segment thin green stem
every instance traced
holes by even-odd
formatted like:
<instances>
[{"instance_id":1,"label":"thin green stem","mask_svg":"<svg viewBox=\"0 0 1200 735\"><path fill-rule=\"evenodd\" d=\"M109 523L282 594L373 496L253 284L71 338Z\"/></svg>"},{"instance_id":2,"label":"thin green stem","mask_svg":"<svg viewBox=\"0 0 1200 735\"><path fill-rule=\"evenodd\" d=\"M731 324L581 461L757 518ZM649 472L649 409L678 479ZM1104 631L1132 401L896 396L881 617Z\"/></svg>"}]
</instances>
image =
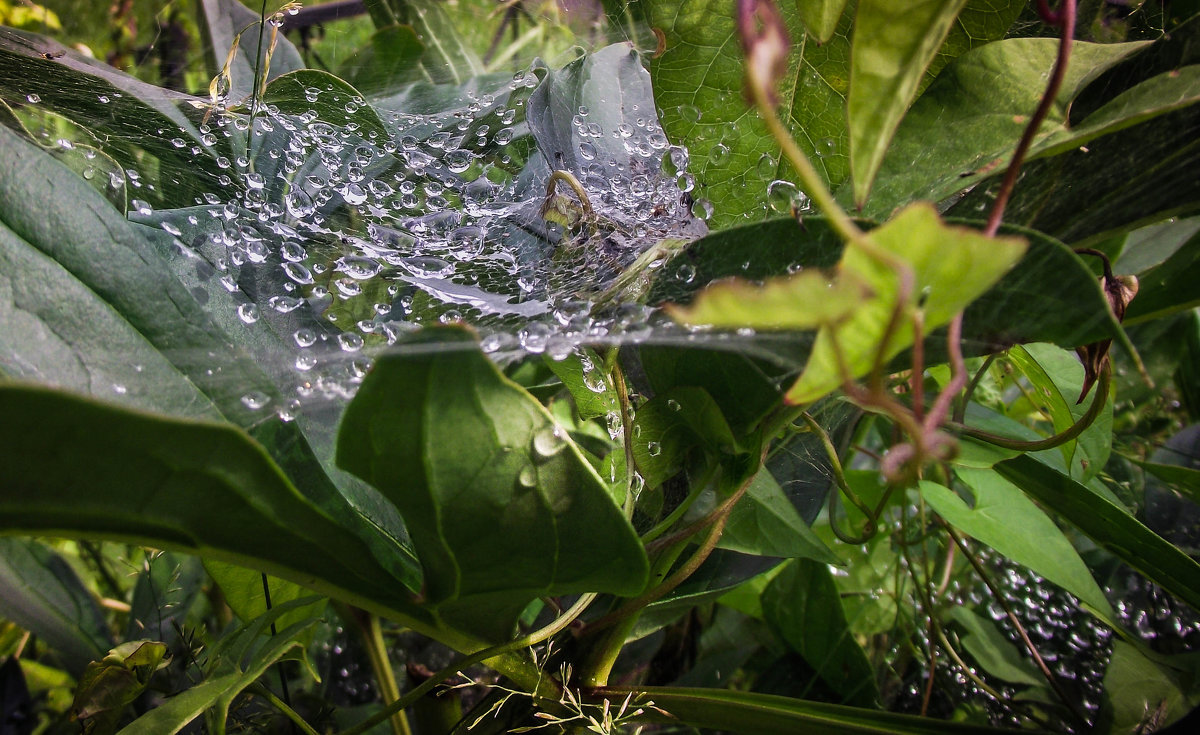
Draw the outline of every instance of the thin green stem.
<instances>
[{"instance_id":1,"label":"thin green stem","mask_svg":"<svg viewBox=\"0 0 1200 735\"><path fill-rule=\"evenodd\" d=\"M827 218L842 240L848 243L864 240L864 234L840 206L806 155L795 142L791 134L779 119L765 87L751 81L748 85L756 107L772 135L799 176L802 185L809 198Z\"/></svg>"},{"instance_id":2,"label":"thin green stem","mask_svg":"<svg viewBox=\"0 0 1200 735\"><path fill-rule=\"evenodd\" d=\"M362 735L395 714L399 713L434 689L437 685L468 667L511 652L529 648L547 640L565 629L581 615L596 597L595 592L583 595L563 614L547 625L527 635L509 642L486 648L458 659L437 672L413 689L361 723L343 731L337 735ZM540 693L535 690L530 694L536 698Z\"/></svg>"},{"instance_id":3,"label":"thin green stem","mask_svg":"<svg viewBox=\"0 0 1200 735\"><path fill-rule=\"evenodd\" d=\"M670 512L667 516L648 531L641 537L644 544L649 543L668 530L681 518L685 515L687 511L711 481L717 472L719 465L714 463L698 480L692 483L688 494L680 504Z\"/></svg>"},{"instance_id":4,"label":"thin green stem","mask_svg":"<svg viewBox=\"0 0 1200 735\"><path fill-rule=\"evenodd\" d=\"M948 523L942 522L947 533L970 563L980 578L990 590L994 598L1000 604L1041 673L1061 700L1081 723L1087 723L1087 717L1078 707L1077 703L1067 695L1058 679L1048 667L1028 635L1025 629L1013 612L1007 600L983 567L978 558L972 553L962 537Z\"/></svg>"},{"instance_id":5,"label":"thin green stem","mask_svg":"<svg viewBox=\"0 0 1200 735\"><path fill-rule=\"evenodd\" d=\"M606 359L611 374L620 412L625 465L625 495L623 511L627 519L632 518L637 499L633 497L633 479L636 469L632 443L633 421L632 407L627 385L619 361L619 348L613 347L611 359Z\"/></svg>"},{"instance_id":6,"label":"thin green stem","mask_svg":"<svg viewBox=\"0 0 1200 735\"><path fill-rule=\"evenodd\" d=\"M961 400L955 409L952 421L960 424L964 421L966 409L984 375L986 375L989 369L999 354L997 352L987 355L983 363L979 369L968 383Z\"/></svg>"},{"instance_id":7,"label":"thin green stem","mask_svg":"<svg viewBox=\"0 0 1200 735\"><path fill-rule=\"evenodd\" d=\"M272 692L266 686L256 683L248 687L248 691L263 698L287 718L306 735L321 735L286 703Z\"/></svg>"},{"instance_id":8,"label":"thin green stem","mask_svg":"<svg viewBox=\"0 0 1200 735\"><path fill-rule=\"evenodd\" d=\"M401 698L398 686L391 663L387 654L387 648L383 636L379 617L372 614L365 614L365 621L358 617L370 664L374 672L385 708ZM393 735L413 735L408 722L403 712L397 710L389 719Z\"/></svg>"},{"instance_id":9,"label":"thin green stem","mask_svg":"<svg viewBox=\"0 0 1200 735\"><path fill-rule=\"evenodd\" d=\"M654 546L659 548L671 545L690 536L707 524L711 524L708 532L694 554L671 575L661 583L621 606L617 609L587 626L587 630L599 630L632 616L672 591L695 572L709 556L718 543L733 507L744 495L757 473L753 473L726 500L703 519L691 525L678 534L655 542Z\"/></svg>"}]
</instances>

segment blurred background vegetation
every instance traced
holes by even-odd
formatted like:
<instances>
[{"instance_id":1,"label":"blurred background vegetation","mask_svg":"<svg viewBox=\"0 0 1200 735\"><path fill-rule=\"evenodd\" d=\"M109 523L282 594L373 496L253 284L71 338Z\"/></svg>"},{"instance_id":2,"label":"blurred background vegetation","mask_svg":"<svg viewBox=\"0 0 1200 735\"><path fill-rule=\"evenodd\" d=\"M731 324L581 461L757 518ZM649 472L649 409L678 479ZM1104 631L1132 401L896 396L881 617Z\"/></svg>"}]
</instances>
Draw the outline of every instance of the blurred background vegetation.
<instances>
[{"instance_id":1,"label":"blurred background vegetation","mask_svg":"<svg viewBox=\"0 0 1200 735\"><path fill-rule=\"evenodd\" d=\"M202 20L204 0L46 0L40 4L27 0L0 0L0 24L45 34L152 84L192 93L203 93L212 78L212 62ZM565 61L574 46L592 47L612 38L600 0L440 0L459 33L489 65L489 71L524 68L539 55L551 63ZM369 47L376 28L362 0L304 0L297 14L285 16L284 29L289 39L302 51L307 67L327 70L345 78L351 75L357 54ZM268 15L280 9L283 0L269 0L264 9ZM263 10L260 2L243 3L253 10ZM629 36L626 28L613 29L620 38Z\"/></svg>"}]
</instances>

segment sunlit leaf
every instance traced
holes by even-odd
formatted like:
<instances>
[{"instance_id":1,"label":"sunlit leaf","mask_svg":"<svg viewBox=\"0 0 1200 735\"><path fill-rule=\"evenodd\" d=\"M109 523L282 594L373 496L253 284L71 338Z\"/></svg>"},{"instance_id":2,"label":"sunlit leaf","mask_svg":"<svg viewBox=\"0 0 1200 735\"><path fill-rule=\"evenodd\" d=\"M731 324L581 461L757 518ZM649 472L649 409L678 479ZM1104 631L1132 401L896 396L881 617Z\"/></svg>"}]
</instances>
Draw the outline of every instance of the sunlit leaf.
<instances>
[{"instance_id":1,"label":"sunlit leaf","mask_svg":"<svg viewBox=\"0 0 1200 735\"><path fill-rule=\"evenodd\" d=\"M667 311L677 321L690 326L700 325L729 328L778 329L811 329L840 322L848 316L860 303L871 295L870 289L853 271L846 271L832 277L819 271L809 269L794 276L769 280L761 286L742 281L720 282L706 288L688 307L668 307Z\"/></svg>"},{"instance_id":2,"label":"sunlit leaf","mask_svg":"<svg viewBox=\"0 0 1200 735\"><path fill-rule=\"evenodd\" d=\"M968 505L960 496L944 486L926 481L921 482L922 496L947 522L1012 560L1025 566L1075 595L1102 620L1114 627L1116 617L1103 593L1071 544L1049 517L1021 492L1018 487L993 471L961 468L957 472L958 476L969 488L974 499L973 505ZM1022 528L1019 534L1011 531Z\"/></svg>"},{"instance_id":3,"label":"sunlit leaf","mask_svg":"<svg viewBox=\"0 0 1200 735\"><path fill-rule=\"evenodd\" d=\"M787 401L793 404L810 403L842 385L842 364L853 378L867 374L879 352L885 362L911 345L914 337L912 322L906 319L883 343L893 310L899 305L906 316L920 303L927 332L947 323L956 313L985 292L1019 261L1027 246L1023 239L1012 237L989 238L973 230L945 225L931 206L918 204L905 209L889 222L871 232L870 237L877 247L912 269L913 281L910 292L902 295L899 276L893 263L883 263L857 246L845 250L839 269L856 274L870 289L874 297L860 305L847 321L834 327L822 328L801 378L788 390Z\"/></svg>"},{"instance_id":4,"label":"sunlit leaf","mask_svg":"<svg viewBox=\"0 0 1200 735\"><path fill-rule=\"evenodd\" d=\"M797 0L797 11L808 33L819 43L827 42L832 36L842 15L848 0Z\"/></svg>"},{"instance_id":5,"label":"sunlit leaf","mask_svg":"<svg viewBox=\"0 0 1200 735\"><path fill-rule=\"evenodd\" d=\"M262 572L210 559L204 561L204 568L220 588L225 602L239 619L244 622L253 620L269 610L294 600L313 596L310 591L292 582L268 575L266 581L269 591L269 605ZM276 624L278 628L284 628L300 621L319 616L327 605L326 599L318 599L306 606L292 609L289 613L278 618Z\"/></svg>"},{"instance_id":6,"label":"sunlit leaf","mask_svg":"<svg viewBox=\"0 0 1200 735\"><path fill-rule=\"evenodd\" d=\"M1167 591L1193 607L1200 606L1200 565L1177 548L1152 531L1111 500L1031 457L1023 455L996 464L997 471L1028 494L1075 526L1094 541Z\"/></svg>"}]
</instances>

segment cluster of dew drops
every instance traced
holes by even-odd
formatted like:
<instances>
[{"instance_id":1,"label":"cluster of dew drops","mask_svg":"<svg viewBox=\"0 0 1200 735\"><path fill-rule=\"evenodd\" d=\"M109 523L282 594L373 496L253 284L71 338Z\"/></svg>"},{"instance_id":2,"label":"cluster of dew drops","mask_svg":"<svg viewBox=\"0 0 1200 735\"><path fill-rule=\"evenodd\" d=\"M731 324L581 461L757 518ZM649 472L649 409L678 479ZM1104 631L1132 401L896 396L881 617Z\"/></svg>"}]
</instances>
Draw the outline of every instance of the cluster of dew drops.
<instances>
[{"instance_id":1,"label":"cluster of dew drops","mask_svg":"<svg viewBox=\"0 0 1200 735\"><path fill-rule=\"evenodd\" d=\"M541 217L550 165L530 175L530 161L545 154L533 146L522 108L541 77L523 70L490 91L467 92L456 109L428 116L375 109L383 129L359 112L373 103L331 85L303 89L314 109L294 114L265 103L251 116L217 108L199 127L199 142L184 131L165 140L197 157L208 155L220 171L213 191L200 191L189 208L154 208L138 190L155 188L135 170L113 172L110 187L129 191L131 218L157 225L174 237L178 250L217 278L232 297L238 319L250 328L270 327L286 345L288 354L255 357L288 361L295 384L281 387L281 404L256 390L241 401L253 413L270 409L289 421L306 402L349 398L369 368L372 352L427 324L464 322L478 330L483 350L502 359L531 353L565 359L581 345L637 337L666 322L652 307L625 302L597 311L589 298L647 248L668 236L701 236L713 205L695 195L687 148L669 143L654 110L630 109L616 129L605 129L585 105L577 108L570 124L578 178L606 229L604 262L558 262L553 239L566 235ZM161 187L189 177L182 169L162 176ZM593 369L588 384L604 391L601 371ZM685 266L674 277L689 281L695 274ZM254 289L246 288L246 271L253 272ZM344 120L333 120L330 110L344 110Z\"/></svg>"}]
</instances>

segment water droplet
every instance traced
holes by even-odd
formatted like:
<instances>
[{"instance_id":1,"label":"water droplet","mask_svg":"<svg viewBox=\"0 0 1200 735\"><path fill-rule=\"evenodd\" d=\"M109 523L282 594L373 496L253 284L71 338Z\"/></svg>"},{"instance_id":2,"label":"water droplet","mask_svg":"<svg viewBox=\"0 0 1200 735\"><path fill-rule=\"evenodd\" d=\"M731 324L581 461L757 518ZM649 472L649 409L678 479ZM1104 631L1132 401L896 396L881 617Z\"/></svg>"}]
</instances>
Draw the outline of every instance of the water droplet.
<instances>
[{"instance_id":1,"label":"water droplet","mask_svg":"<svg viewBox=\"0 0 1200 735\"><path fill-rule=\"evenodd\" d=\"M689 154L686 148L679 146L671 146L662 157L661 166L662 170L666 176L673 178L677 177L685 173L689 163Z\"/></svg>"},{"instance_id":2,"label":"water droplet","mask_svg":"<svg viewBox=\"0 0 1200 735\"><path fill-rule=\"evenodd\" d=\"M26 96L27 101L31 104L36 104L40 103L41 99L39 95L34 93L32 93Z\"/></svg>"},{"instance_id":3,"label":"water droplet","mask_svg":"<svg viewBox=\"0 0 1200 735\"><path fill-rule=\"evenodd\" d=\"M775 179L776 169L776 161L770 154L764 153L760 157L757 163L756 170L759 177L769 181Z\"/></svg>"},{"instance_id":4,"label":"water droplet","mask_svg":"<svg viewBox=\"0 0 1200 735\"><path fill-rule=\"evenodd\" d=\"M566 445L561 435L562 430L557 427L546 427L535 433L532 443L532 449L536 456L543 459L547 459L561 452Z\"/></svg>"},{"instance_id":5,"label":"water droplet","mask_svg":"<svg viewBox=\"0 0 1200 735\"><path fill-rule=\"evenodd\" d=\"M673 399L668 399L667 405L670 410L676 412L681 410L681 404L677 400Z\"/></svg>"},{"instance_id":6,"label":"water droplet","mask_svg":"<svg viewBox=\"0 0 1200 735\"><path fill-rule=\"evenodd\" d=\"M298 347L305 348L312 346L317 341L317 336L314 330L305 327L296 330L293 334L293 338Z\"/></svg>"},{"instance_id":7,"label":"water droplet","mask_svg":"<svg viewBox=\"0 0 1200 735\"><path fill-rule=\"evenodd\" d=\"M355 352L362 349L364 345L364 340L362 336L356 333L350 332L345 332L337 336L338 342L341 349L347 352Z\"/></svg>"},{"instance_id":8,"label":"water droplet","mask_svg":"<svg viewBox=\"0 0 1200 735\"><path fill-rule=\"evenodd\" d=\"M270 398L264 392L255 390L248 393L241 397L241 403L248 409L256 411L261 409L270 402Z\"/></svg>"},{"instance_id":9,"label":"water droplet","mask_svg":"<svg viewBox=\"0 0 1200 735\"><path fill-rule=\"evenodd\" d=\"M837 149L837 142L832 138L822 138L816 142L815 149L816 155L819 157L824 157L834 155Z\"/></svg>"},{"instance_id":10,"label":"water droplet","mask_svg":"<svg viewBox=\"0 0 1200 735\"><path fill-rule=\"evenodd\" d=\"M147 202L140 199L132 199L130 202L130 206L140 215L147 216L152 214L152 206Z\"/></svg>"},{"instance_id":11,"label":"water droplet","mask_svg":"<svg viewBox=\"0 0 1200 735\"><path fill-rule=\"evenodd\" d=\"M534 488L537 484L537 471L532 465L527 465L521 469L518 475L518 483L525 488Z\"/></svg>"},{"instance_id":12,"label":"water droplet","mask_svg":"<svg viewBox=\"0 0 1200 735\"><path fill-rule=\"evenodd\" d=\"M470 167L473 157L469 151L458 149L457 150L449 151L445 156L444 160L448 169L454 173L461 173L465 171Z\"/></svg>"},{"instance_id":13,"label":"water droplet","mask_svg":"<svg viewBox=\"0 0 1200 735\"><path fill-rule=\"evenodd\" d=\"M704 198L694 200L691 209L692 216L702 220L707 220L712 216L714 209L712 203L708 200Z\"/></svg>"},{"instance_id":14,"label":"water droplet","mask_svg":"<svg viewBox=\"0 0 1200 735\"><path fill-rule=\"evenodd\" d=\"M239 305L237 310L239 319L246 324L251 324L255 322L259 319L259 309L257 305L253 303L244 303Z\"/></svg>"},{"instance_id":15,"label":"water droplet","mask_svg":"<svg viewBox=\"0 0 1200 735\"><path fill-rule=\"evenodd\" d=\"M353 182L346 185L341 191L343 198L348 204L356 206L365 202L368 196L366 189L357 182Z\"/></svg>"},{"instance_id":16,"label":"water droplet","mask_svg":"<svg viewBox=\"0 0 1200 735\"><path fill-rule=\"evenodd\" d=\"M708 164L712 166L722 166L729 162L730 158L730 150L728 146L723 143L717 143L710 151L708 155Z\"/></svg>"},{"instance_id":17,"label":"water droplet","mask_svg":"<svg viewBox=\"0 0 1200 735\"><path fill-rule=\"evenodd\" d=\"M662 451L661 443L656 442L649 442L646 446L647 454L652 457L656 457L660 455Z\"/></svg>"},{"instance_id":18,"label":"water droplet","mask_svg":"<svg viewBox=\"0 0 1200 735\"><path fill-rule=\"evenodd\" d=\"M802 196L795 184L782 180L774 180L767 187L768 200L771 210L779 214L790 215L800 202Z\"/></svg>"},{"instance_id":19,"label":"water droplet","mask_svg":"<svg viewBox=\"0 0 1200 735\"><path fill-rule=\"evenodd\" d=\"M283 263L282 266L287 276L293 281L300 284L305 285L313 283L313 277L311 271L301 263L288 261Z\"/></svg>"}]
</instances>

